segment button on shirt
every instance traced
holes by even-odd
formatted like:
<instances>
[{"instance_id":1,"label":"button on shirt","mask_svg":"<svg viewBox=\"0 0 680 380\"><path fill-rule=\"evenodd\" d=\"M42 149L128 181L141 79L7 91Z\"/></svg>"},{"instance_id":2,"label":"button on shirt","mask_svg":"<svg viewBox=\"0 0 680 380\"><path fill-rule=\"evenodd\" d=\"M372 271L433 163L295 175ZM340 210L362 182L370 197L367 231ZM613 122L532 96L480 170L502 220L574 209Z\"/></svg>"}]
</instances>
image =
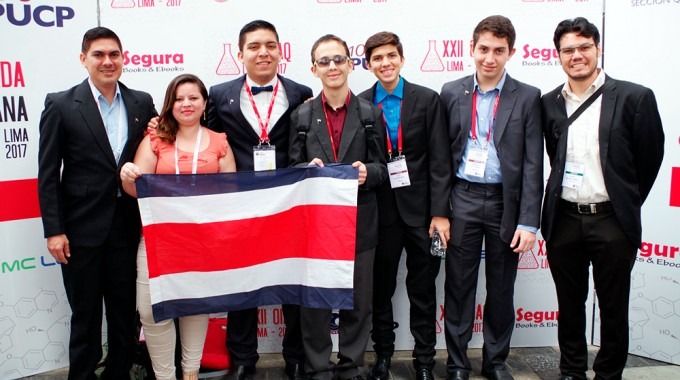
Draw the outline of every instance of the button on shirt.
<instances>
[{"instance_id":1,"label":"button on shirt","mask_svg":"<svg viewBox=\"0 0 680 380\"><path fill-rule=\"evenodd\" d=\"M390 95L378 81L374 97L374 103L377 107L380 103L382 108L392 146L392 150L397 153L398 149L398 129L400 121L401 102L403 98L404 86L404 79L400 76L399 83L391 95Z\"/></svg>"},{"instance_id":2,"label":"button on shirt","mask_svg":"<svg viewBox=\"0 0 680 380\"><path fill-rule=\"evenodd\" d=\"M475 75L473 76L474 80L474 89L477 93L477 103L476 107L477 111L477 139L473 141L471 131L462 157L462 161L457 171L456 176L465 180L476 183L495 184L502 183L502 177L499 159L492 135L487 143L487 137L489 133L493 133L493 111L496 98L500 96L507 74L505 71L502 77L496 87L484 93L479 86ZM477 177L465 174L465 169L470 149L473 148L481 149L488 151L488 157L485 169L484 177Z\"/></svg>"},{"instance_id":3,"label":"button on shirt","mask_svg":"<svg viewBox=\"0 0 680 380\"><path fill-rule=\"evenodd\" d=\"M116 91L113 102L110 105L107 100L91 81L88 80L92 92L98 107L103 122L106 129L108 140L112 149L117 164L118 163L123 149L127 140L128 134L128 120L125 106L118 84L116 87Z\"/></svg>"},{"instance_id":4,"label":"button on shirt","mask_svg":"<svg viewBox=\"0 0 680 380\"><path fill-rule=\"evenodd\" d=\"M567 161L579 163L584 165L584 172L583 181L580 189L574 189L562 186L562 198L568 201L578 203L596 203L609 201L609 196L604 181L600 158L599 131L602 95L589 106L569 127L567 133ZM600 69L599 75L581 97L572 92L567 81L562 90L562 94L565 100L567 115L571 114L600 87L604 85L605 79L604 71Z\"/></svg>"}]
</instances>

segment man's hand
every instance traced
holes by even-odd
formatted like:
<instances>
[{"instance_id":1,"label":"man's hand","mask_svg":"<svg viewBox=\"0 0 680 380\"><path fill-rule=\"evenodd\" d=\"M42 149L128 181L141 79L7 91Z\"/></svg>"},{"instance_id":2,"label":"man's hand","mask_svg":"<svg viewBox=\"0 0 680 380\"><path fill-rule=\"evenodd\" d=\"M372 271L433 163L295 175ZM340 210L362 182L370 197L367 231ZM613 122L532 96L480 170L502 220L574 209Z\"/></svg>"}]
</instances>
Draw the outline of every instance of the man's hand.
<instances>
[{"instance_id":1,"label":"man's hand","mask_svg":"<svg viewBox=\"0 0 680 380\"><path fill-rule=\"evenodd\" d=\"M435 228L437 230L443 244L445 248L450 238L450 222L448 218L434 216L436 217L432 217L431 223L429 229L429 235L432 239Z\"/></svg>"},{"instance_id":2,"label":"man's hand","mask_svg":"<svg viewBox=\"0 0 680 380\"><path fill-rule=\"evenodd\" d=\"M536 234L525 230L517 229L511 242L510 247L513 248L513 252L520 253L526 252L531 249L534 245L536 241Z\"/></svg>"},{"instance_id":3,"label":"man's hand","mask_svg":"<svg viewBox=\"0 0 680 380\"><path fill-rule=\"evenodd\" d=\"M48 250L55 260L63 264L68 264L68 260L66 259L70 257L70 251L69 242L65 234L60 234L62 235L57 235L47 238L47 246Z\"/></svg>"},{"instance_id":4,"label":"man's hand","mask_svg":"<svg viewBox=\"0 0 680 380\"><path fill-rule=\"evenodd\" d=\"M359 170L358 185L362 185L366 182L367 176L367 169L365 165L361 161L357 161L352 164L352 167L358 168Z\"/></svg>"},{"instance_id":5,"label":"man's hand","mask_svg":"<svg viewBox=\"0 0 680 380\"><path fill-rule=\"evenodd\" d=\"M308 165L309 166L313 166L324 167L324 165L323 161L319 158L315 158L310 161Z\"/></svg>"}]
</instances>

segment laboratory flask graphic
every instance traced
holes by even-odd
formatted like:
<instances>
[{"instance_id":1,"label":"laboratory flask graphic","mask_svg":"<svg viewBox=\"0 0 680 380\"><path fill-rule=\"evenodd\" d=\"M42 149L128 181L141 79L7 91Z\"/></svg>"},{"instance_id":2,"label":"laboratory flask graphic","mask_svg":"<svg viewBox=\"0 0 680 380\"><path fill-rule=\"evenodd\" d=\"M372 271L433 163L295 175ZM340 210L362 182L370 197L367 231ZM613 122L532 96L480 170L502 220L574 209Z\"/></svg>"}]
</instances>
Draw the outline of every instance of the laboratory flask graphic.
<instances>
[{"instance_id":1,"label":"laboratory flask graphic","mask_svg":"<svg viewBox=\"0 0 680 380\"><path fill-rule=\"evenodd\" d=\"M231 43L223 43L223 54L216 69L216 74L221 75L237 75L241 72L239 68L237 63L232 54L231 47Z\"/></svg>"},{"instance_id":2,"label":"laboratory flask graphic","mask_svg":"<svg viewBox=\"0 0 680 380\"><path fill-rule=\"evenodd\" d=\"M429 40L429 45L427 53L420 67L421 71L426 72L441 72L445 70L444 65L436 49L436 40Z\"/></svg>"},{"instance_id":3,"label":"laboratory flask graphic","mask_svg":"<svg viewBox=\"0 0 680 380\"><path fill-rule=\"evenodd\" d=\"M136 6L134 0L112 0L111 4L111 8L133 8Z\"/></svg>"},{"instance_id":4,"label":"laboratory flask graphic","mask_svg":"<svg viewBox=\"0 0 680 380\"><path fill-rule=\"evenodd\" d=\"M518 269L539 269L539 264L533 251L534 250L530 250L521 254L521 255L518 261Z\"/></svg>"}]
</instances>

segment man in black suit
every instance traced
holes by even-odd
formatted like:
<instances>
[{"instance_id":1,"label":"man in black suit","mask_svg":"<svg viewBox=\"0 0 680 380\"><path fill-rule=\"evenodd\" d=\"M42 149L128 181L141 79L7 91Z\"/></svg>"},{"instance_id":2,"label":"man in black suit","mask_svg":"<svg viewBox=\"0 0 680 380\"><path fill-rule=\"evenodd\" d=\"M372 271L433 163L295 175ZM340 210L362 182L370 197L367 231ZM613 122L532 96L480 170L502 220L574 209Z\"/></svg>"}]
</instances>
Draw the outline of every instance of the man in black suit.
<instances>
[{"instance_id":1,"label":"man in black suit","mask_svg":"<svg viewBox=\"0 0 680 380\"><path fill-rule=\"evenodd\" d=\"M225 133L233 151L238 171L267 170L288 167L289 118L291 111L313 95L311 89L278 75L277 70L281 55L277 30L270 22L255 20L245 25L240 31L238 59L244 64L247 74L239 78L210 88L207 115L208 128ZM257 352L257 308L229 312L229 318L226 343L229 350L234 377L239 380L251 377L254 373L259 356ZM286 374L292 380L304 376L304 352L302 346L299 318L299 305L282 305L287 329L283 341L283 355L286 362Z\"/></svg>"},{"instance_id":2,"label":"man in black suit","mask_svg":"<svg viewBox=\"0 0 680 380\"><path fill-rule=\"evenodd\" d=\"M72 310L69 350L69 379L96 379L94 371L101 357L102 297L105 303L108 331L108 359L103 378L127 379L132 365L135 340L135 299L136 253L141 231L141 223L136 201L121 190L118 172L122 164L132 160L148 121L156 114L151 96L147 93L131 90L118 81L122 73L123 59L121 43L117 35L107 28L98 27L85 32L80 58L90 77L70 90L47 95L40 123L38 190L44 230L49 252L60 263L67 297Z\"/></svg>"},{"instance_id":3,"label":"man in black suit","mask_svg":"<svg viewBox=\"0 0 680 380\"><path fill-rule=\"evenodd\" d=\"M597 379L620 379L627 359L629 330L628 319L630 276L641 241L641 208L653 185L662 161L664 148L664 134L653 91L639 85L610 78L597 65L601 53L600 36L596 26L583 17L558 23L553 40L568 81L542 97L546 148L552 165L545 196L541 231L546 241L548 260L556 288L559 307L558 337L561 355L561 379L586 379L587 355L585 306L589 285L589 265L593 266L593 276L600 310L601 346L593 364ZM565 121L599 88L604 88L601 95L568 125Z\"/></svg>"},{"instance_id":4,"label":"man in black suit","mask_svg":"<svg viewBox=\"0 0 680 380\"><path fill-rule=\"evenodd\" d=\"M453 208L451 233L446 260L445 303L445 332L448 352L447 371L449 380L468 379L472 368L466 352L472 334L475 311L477 281L483 242L485 247L486 298L483 315L483 351L482 376L491 379L513 379L505 367L514 325L513 295L519 254L534 247L539 222L543 183L543 143L540 119L540 91L510 77L503 68L514 53L515 30L510 20L502 16L490 16L480 22L474 30L471 50L477 73L443 85L441 97L447 112L453 164L452 169L455 175L451 198Z\"/></svg>"},{"instance_id":5,"label":"man in black suit","mask_svg":"<svg viewBox=\"0 0 680 380\"><path fill-rule=\"evenodd\" d=\"M379 109L372 106L369 101L356 96L350 91L347 79L353 68L347 44L335 35L325 35L317 40L312 47L312 73L321 80L323 88L322 93L312 101L304 104L294 111L291 117L291 142L289 153L291 165L323 165L329 163L347 163L358 169L359 183L357 204L356 247L354 269L354 308L350 310L340 310L338 364L331 362L332 341L330 335L331 309L301 307L303 343L306 357L306 370L313 379L331 380L335 373L340 380L363 378L360 369L364 363L364 357L370 331L373 265L377 240L378 214L375 190L387 177L383 148L385 140ZM303 138L299 132L305 133Z\"/></svg>"},{"instance_id":6,"label":"man in black suit","mask_svg":"<svg viewBox=\"0 0 680 380\"><path fill-rule=\"evenodd\" d=\"M436 230L444 243L449 240L449 200L451 185L451 171L448 162L450 155L446 125L439 95L433 90L408 82L399 75L404 63L403 47L398 36L390 32L380 32L368 38L365 44L367 65L379 80L374 86L359 95L383 110L387 144L389 181L385 181L376 191L379 213L379 232L374 264L372 338L377 359L370 374L373 379L386 380L389 376L391 358L394 352L395 326L392 303L402 249L407 249L406 265L407 269L406 285L410 306L410 329L414 339L413 361L417 379L432 379L436 340L436 280L442 258L430 254L431 236Z\"/></svg>"}]
</instances>

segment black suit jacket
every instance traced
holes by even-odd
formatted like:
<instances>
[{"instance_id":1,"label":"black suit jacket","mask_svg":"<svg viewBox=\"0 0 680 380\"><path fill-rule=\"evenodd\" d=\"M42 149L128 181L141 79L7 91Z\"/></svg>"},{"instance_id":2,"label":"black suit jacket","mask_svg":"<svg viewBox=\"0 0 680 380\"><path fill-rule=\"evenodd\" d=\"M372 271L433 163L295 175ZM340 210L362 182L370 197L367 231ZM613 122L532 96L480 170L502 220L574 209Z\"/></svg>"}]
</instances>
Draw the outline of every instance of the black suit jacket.
<instances>
[{"instance_id":1,"label":"black suit jacket","mask_svg":"<svg viewBox=\"0 0 680 380\"><path fill-rule=\"evenodd\" d=\"M352 94L345 119L338 154L338 162L350 164L359 160L367 166L367 178L365 183L359 187L358 198L356 248L358 252L375 247L377 243L378 212L375 190L387 177L384 148L385 144L384 130L380 109L371 106L372 118L377 141L370 141L359 115L359 102L367 101ZM302 166L306 165L314 158L319 158L325 163L334 163L334 158L320 94L311 102L300 107L293 112L291 116L289 162L291 166L298 165ZM300 119L299 115L301 107L311 107L311 123L304 139L299 136L297 127L300 122L310 122ZM370 115L362 115L364 119Z\"/></svg>"},{"instance_id":2,"label":"black suit jacket","mask_svg":"<svg viewBox=\"0 0 680 380\"><path fill-rule=\"evenodd\" d=\"M411 186L392 189L388 179L376 189L378 204L380 225L389 225L401 216L405 224L413 227L429 226L432 216L450 217L449 199L451 184L450 149L448 143L446 124L440 98L436 91L405 81L401 112L401 121L403 140L403 153L406 159ZM373 102L377 84L358 96ZM394 152L395 157L399 152Z\"/></svg>"},{"instance_id":3,"label":"black suit jacket","mask_svg":"<svg viewBox=\"0 0 680 380\"><path fill-rule=\"evenodd\" d=\"M656 178L662 161L664 149L664 133L654 94L650 89L628 82L615 80L607 76L604 83L614 82L602 94L599 129L600 160L606 188L616 215L623 229L630 240L639 247L641 241L641 207L648 195ZM543 211L542 233L545 239L549 240L553 232L553 226L561 196L563 176L566 160L567 134L559 138L558 127L567 117L565 102L561 92L563 84L542 97L544 133L547 151L551 165L551 171L546 188Z\"/></svg>"},{"instance_id":4,"label":"black suit jacket","mask_svg":"<svg viewBox=\"0 0 680 380\"><path fill-rule=\"evenodd\" d=\"M128 114L128 138L117 165L107 136L106 130L87 79L80 84L68 90L47 95L40 122L38 191L45 238L66 233L71 245L94 246L102 244L110 231L116 204L117 194L121 191L130 239L138 239L141 231L141 224L136 200L122 191L118 172L123 164L133 160L138 145L142 138L148 121L157 114L151 96L144 92L132 90L119 82L121 94Z\"/></svg>"},{"instance_id":5,"label":"black suit jacket","mask_svg":"<svg viewBox=\"0 0 680 380\"><path fill-rule=\"evenodd\" d=\"M518 81L507 75L501 93L492 136L497 150L501 168L503 193L503 214L501 222L500 238L509 244L518 224L539 228L540 218L540 206L543 193L543 144L541 123L540 90ZM471 128L472 100L474 89L473 75L443 85L441 97L447 112L449 133L453 162L454 184L457 179L455 174L460 165Z\"/></svg>"},{"instance_id":6,"label":"black suit jacket","mask_svg":"<svg viewBox=\"0 0 680 380\"><path fill-rule=\"evenodd\" d=\"M240 93L246 79L245 75L234 80L210 87L207 115L208 127L214 131L226 133L228 141L234 153L237 171L254 170L253 153L253 147L259 144L259 136L248 122L242 112L240 107ZM312 90L308 87L279 76L281 83L285 89L289 104L288 109L271 129L269 133L270 143L276 146L276 168L286 168L288 163L289 127L290 113L299 105L313 96Z\"/></svg>"}]
</instances>

